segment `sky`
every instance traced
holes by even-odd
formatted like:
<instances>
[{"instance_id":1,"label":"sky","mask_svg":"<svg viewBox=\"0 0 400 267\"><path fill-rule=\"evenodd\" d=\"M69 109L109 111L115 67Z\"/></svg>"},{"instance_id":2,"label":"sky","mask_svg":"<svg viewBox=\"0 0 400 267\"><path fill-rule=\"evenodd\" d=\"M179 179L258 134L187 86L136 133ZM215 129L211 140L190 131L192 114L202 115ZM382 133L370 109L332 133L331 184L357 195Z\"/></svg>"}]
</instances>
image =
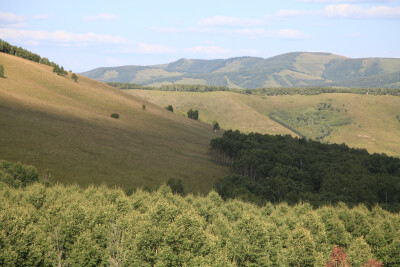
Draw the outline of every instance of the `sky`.
<instances>
[{"instance_id":1,"label":"sky","mask_svg":"<svg viewBox=\"0 0 400 267\"><path fill-rule=\"evenodd\" d=\"M94 68L127 65L148 65L168 63L182 58L201 59L229 58L243 56L254 56L266 58L285 53L302 51L313 52L328 52L353 58L368 57L400 57L400 0L285 0L275 1L237 0L224 1L220 0L184 1L173 0L163 1L121 1L117 0L55 1L40 1L0 0L0 38L14 45L20 46L49 59L75 72L83 72Z\"/></svg>"}]
</instances>

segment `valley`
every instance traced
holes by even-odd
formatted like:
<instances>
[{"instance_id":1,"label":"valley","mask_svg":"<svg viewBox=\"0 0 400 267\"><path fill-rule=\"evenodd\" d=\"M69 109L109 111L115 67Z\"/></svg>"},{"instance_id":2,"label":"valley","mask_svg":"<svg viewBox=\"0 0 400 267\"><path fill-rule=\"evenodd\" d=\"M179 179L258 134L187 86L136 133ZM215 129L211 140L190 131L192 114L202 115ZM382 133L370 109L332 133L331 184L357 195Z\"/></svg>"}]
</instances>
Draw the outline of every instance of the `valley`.
<instances>
[{"instance_id":1,"label":"valley","mask_svg":"<svg viewBox=\"0 0 400 267\"><path fill-rule=\"evenodd\" d=\"M336 93L313 95L281 95L275 96L239 94L232 92L179 92L132 89L128 92L162 107L169 105L174 106L174 111L183 115L191 108L199 109L199 119L209 124L217 120L223 129L236 129L242 132L254 132L272 134L289 134L295 137L302 133L306 137L316 139L317 135L323 137L318 140L331 143L344 143L352 147L365 148L371 153L385 153L392 156L400 157L400 124L396 115L400 113L400 97L388 95L369 95ZM293 125L295 132L271 119L270 115L279 112L304 112L308 109L316 110L321 102L331 107L326 111L334 118L341 115L346 123L340 123L336 126L331 127L331 121L325 122L330 129L329 135L321 134L321 128L313 128L306 125ZM296 114L296 119L302 114Z\"/></svg>"}]
</instances>

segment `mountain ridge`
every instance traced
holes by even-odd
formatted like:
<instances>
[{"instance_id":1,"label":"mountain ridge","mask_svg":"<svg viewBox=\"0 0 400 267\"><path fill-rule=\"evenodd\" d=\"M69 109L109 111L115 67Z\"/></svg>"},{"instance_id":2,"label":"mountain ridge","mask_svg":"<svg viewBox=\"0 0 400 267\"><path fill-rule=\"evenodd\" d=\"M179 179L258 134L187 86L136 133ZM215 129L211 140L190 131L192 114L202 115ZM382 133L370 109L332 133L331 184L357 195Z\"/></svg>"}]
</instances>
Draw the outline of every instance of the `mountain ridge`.
<instances>
[{"instance_id":1,"label":"mountain ridge","mask_svg":"<svg viewBox=\"0 0 400 267\"><path fill-rule=\"evenodd\" d=\"M379 77L381 75L387 75L400 72L400 58L381 58L377 57L365 58L351 58L327 52L292 52L267 58L246 56L223 59L190 59L184 58L165 64L144 66L132 65L113 67L100 67L80 74L102 82L127 82L156 87L165 84L200 84L212 86L224 86L234 88L290 87L332 86L349 87L379 87L396 88L400 87L400 75L396 75L389 82ZM375 76L380 82L356 80L358 78Z\"/></svg>"}]
</instances>

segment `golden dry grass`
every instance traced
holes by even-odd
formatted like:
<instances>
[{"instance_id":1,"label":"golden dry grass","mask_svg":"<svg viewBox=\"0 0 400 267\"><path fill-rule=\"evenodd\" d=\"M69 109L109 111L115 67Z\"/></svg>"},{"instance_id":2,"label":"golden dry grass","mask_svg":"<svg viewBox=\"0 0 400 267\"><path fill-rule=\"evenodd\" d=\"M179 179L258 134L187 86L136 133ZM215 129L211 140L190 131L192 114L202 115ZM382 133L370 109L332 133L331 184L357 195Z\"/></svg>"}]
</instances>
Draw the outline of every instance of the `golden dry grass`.
<instances>
[{"instance_id":1,"label":"golden dry grass","mask_svg":"<svg viewBox=\"0 0 400 267\"><path fill-rule=\"evenodd\" d=\"M229 92L211 92L203 93L130 90L131 94L141 97L160 106L166 106L171 104L178 113L186 113L188 109L193 108L199 109L199 119L210 124L213 120L218 121L223 128L227 129L231 128L240 130L244 132L256 132L272 134L294 134L289 130L269 119L268 114L275 110L289 110L302 107L315 106L320 102L331 103L333 107L338 107L343 112L352 119L352 124L335 128L331 136L327 141L334 143L345 143L352 147L365 148L371 153L384 153L394 156L400 156L400 124L395 116L400 113L400 97L392 96L381 96L350 94L324 94L312 96L297 95L291 96L264 96L246 95Z\"/></svg>"},{"instance_id":2,"label":"golden dry grass","mask_svg":"<svg viewBox=\"0 0 400 267\"><path fill-rule=\"evenodd\" d=\"M51 173L54 181L66 183L78 183L82 185L105 183L112 186L120 186L126 188L141 186L153 187L170 178L182 179L185 189L194 192L207 192L217 179L228 173L227 169L213 164L207 153L210 140L217 136L208 125L182 117L150 103L104 84L79 75L77 84L70 78L71 73L66 77L56 76L50 67L5 54L0 53L0 62L4 65L6 79L0 79L0 158L35 165L42 173L46 172ZM113 113L119 113L120 119L114 119L109 116ZM141 109L144 103L146 110Z\"/></svg>"}]
</instances>

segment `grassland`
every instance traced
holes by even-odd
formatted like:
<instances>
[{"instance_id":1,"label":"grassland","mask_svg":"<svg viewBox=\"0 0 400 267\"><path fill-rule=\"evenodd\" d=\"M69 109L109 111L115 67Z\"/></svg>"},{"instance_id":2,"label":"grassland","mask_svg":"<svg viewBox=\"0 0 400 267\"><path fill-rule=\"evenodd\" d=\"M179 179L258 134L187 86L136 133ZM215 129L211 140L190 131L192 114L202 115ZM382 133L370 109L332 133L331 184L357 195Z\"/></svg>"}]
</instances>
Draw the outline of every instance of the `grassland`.
<instances>
[{"instance_id":1,"label":"grassland","mask_svg":"<svg viewBox=\"0 0 400 267\"><path fill-rule=\"evenodd\" d=\"M186 191L197 192L207 192L217 179L228 173L227 169L213 164L209 159L208 146L211 139L217 136L207 124L191 120L170 112L153 104L101 83L79 75L77 84L70 78L71 73L66 77L56 76L50 67L5 54L0 53L0 62L5 66L6 79L0 79L0 158L35 165L41 173L51 176L51 180L68 184L75 183L82 185L106 183L111 186L119 186L126 188L141 186L153 187L171 178L182 179ZM117 119L109 117L113 113L117 113L121 116ZM142 105L146 105L146 109L142 110Z\"/></svg>"},{"instance_id":2,"label":"grassland","mask_svg":"<svg viewBox=\"0 0 400 267\"><path fill-rule=\"evenodd\" d=\"M200 93L134 90L128 90L132 94L163 107L171 104L177 113L185 114L189 108L199 109L199 120L209 123L215 120L219 122L223 129L236 129L246 132L256 132L272 134L291 134L295 137L295 133L272 120L268 117L271 113L279 110L292 111L316 106L320 103L326 103L341 110L340 114L344 114L351 120L350 124L333 128L329 136L325 137L323 141L334 143L345 143L352 147L365 148L371 153L377 152L400 157L400 124L396 117L400 112L400 97L385 95L380 96L351 94L325 94L309 96L303 95L260 96L239 94L231 92L212 92Z\"/></svg>"}]
</instances>

